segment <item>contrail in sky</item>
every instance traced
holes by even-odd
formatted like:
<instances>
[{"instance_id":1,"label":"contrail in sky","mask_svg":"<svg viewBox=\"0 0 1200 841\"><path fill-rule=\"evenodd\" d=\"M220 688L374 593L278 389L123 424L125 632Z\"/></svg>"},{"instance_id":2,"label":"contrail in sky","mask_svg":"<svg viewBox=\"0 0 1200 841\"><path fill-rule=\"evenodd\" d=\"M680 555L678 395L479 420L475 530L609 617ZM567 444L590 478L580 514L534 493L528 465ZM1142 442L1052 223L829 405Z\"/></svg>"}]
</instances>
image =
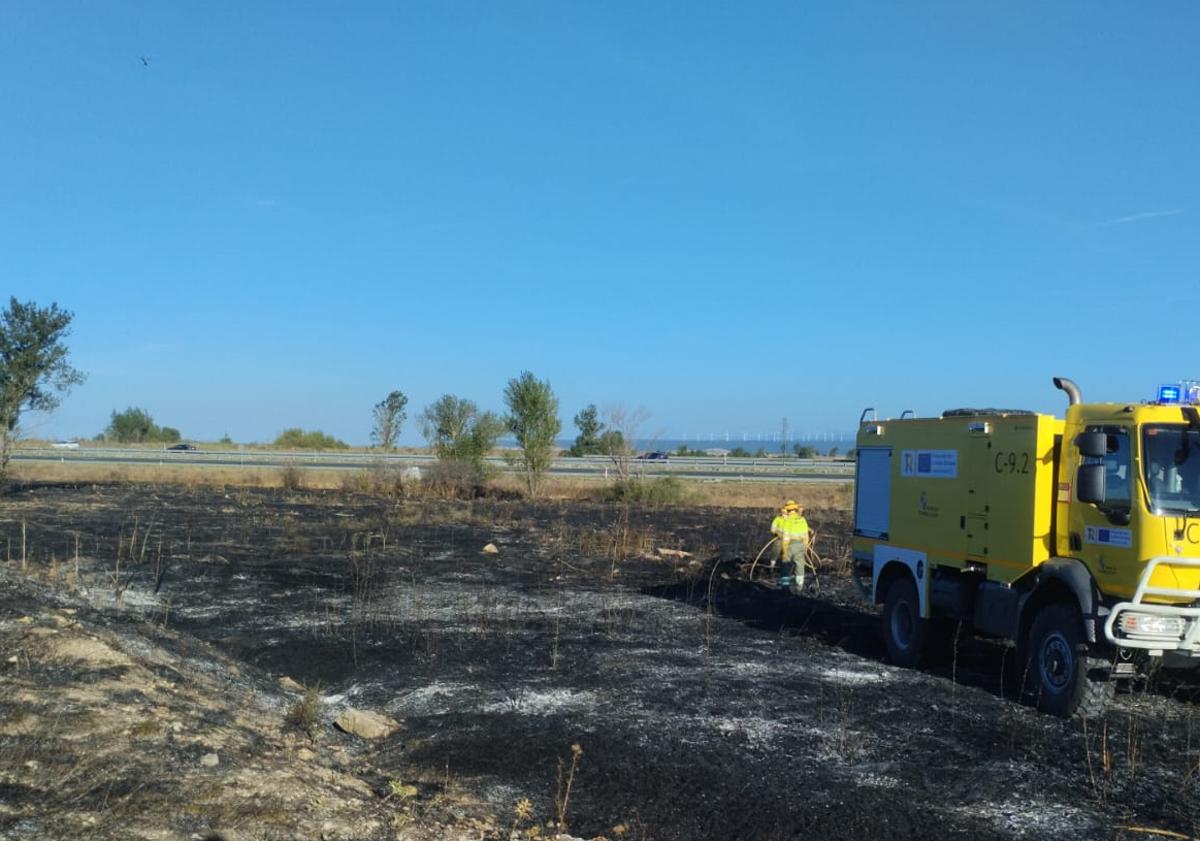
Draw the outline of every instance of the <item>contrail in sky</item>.
<instances>
[{"instance_id":1,"label":"contrail in sky","mask_svg":"<svg viewBox=\"0 0 1200 841\"><path fill-rule=\"evenodd\" d=\"M1102 227L1126 224L1154 219L1179 215L1186 212L1182 209L1167 210L1144 212L1121 217L1097 224L1095 227Z\"/></svg>"}]
</instances>

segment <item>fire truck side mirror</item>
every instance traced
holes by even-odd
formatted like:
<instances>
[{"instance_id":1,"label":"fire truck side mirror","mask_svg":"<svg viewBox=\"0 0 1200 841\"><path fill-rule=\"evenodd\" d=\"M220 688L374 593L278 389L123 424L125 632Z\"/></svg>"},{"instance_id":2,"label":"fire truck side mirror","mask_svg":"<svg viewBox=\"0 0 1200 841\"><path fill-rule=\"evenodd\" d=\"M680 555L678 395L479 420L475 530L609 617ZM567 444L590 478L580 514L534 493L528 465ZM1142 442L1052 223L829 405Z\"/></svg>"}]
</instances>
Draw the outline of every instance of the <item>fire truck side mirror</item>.
<instances>
[{"instance_id":1,"label":"fire truck side mirror","mask_svg":"<svg viewBox=\"0 0 1200 841\"><path fill-rule=\"evenodd\" d=\"M1083 456L1091 458L1104 458L1108 451L1108 437L1104 432L1082 432L1076 439L1076 446Z\"/></svg>"},{"instance_id":2,"label":"fire truck side mirror","mask_svg":"<svg viewBox=\"0 0 1200 841\"><path fill-rule=\"evenodd\" d=\"M1076 486L1076 494L1079 501L1086 503L1102 504L1105 500L1106 492L1106 482L1105 465L1101 463L1081 465L1078 470ZM1102 433L1099 438L1104 438Z\"/></svg>"}]
</instances>

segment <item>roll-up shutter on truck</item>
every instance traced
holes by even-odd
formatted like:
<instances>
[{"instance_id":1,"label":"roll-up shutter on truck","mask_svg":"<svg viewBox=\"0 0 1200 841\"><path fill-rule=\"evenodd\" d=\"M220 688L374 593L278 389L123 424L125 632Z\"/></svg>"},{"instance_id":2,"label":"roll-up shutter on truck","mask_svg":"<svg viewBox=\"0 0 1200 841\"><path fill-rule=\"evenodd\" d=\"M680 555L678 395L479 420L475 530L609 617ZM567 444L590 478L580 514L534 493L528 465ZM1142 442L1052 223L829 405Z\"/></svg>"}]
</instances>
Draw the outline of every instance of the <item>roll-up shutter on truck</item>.
<instances>
[{"instance_id":1,"label":"roll-up shutter on truck","mask_svg":"<svg viewBox=\"0 0 1200 841\"><path fill-rule=\"evenodd\" d=\"M860 447L857 451L855 522L855 534L867 537L887 539L889 528L889 518L891 479L891 448L877 447Z\"/></svg>"}]
</instances>

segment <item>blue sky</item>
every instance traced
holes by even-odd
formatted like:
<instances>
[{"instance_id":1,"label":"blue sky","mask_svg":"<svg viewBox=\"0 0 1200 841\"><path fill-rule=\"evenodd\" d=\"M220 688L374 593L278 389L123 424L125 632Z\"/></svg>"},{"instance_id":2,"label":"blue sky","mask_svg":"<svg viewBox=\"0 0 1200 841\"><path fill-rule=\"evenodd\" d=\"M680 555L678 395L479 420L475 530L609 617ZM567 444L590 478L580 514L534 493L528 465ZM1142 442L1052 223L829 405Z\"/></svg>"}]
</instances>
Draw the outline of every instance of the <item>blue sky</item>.
<instances>
[{"instance_id":1,"label":"blue sky","mask_svg":"<svg viewBox=\"0 0 1200 841\"><path fill-rule=\"evenodd\" d=\"M67 3L5 1L0 13L0 293L73 310L73 362L90 376L52 416L28 416L27 431L46 437L95 435L113 410L136 404L195 439L268 440L287 425L322 429L357 444L368 441L371 405L395 387L410 395L410 416L446 391L501 410L504 382L526 369L550 380L561 399L564 427L583 404L645 406L655 433L776 430L787 415L793 433L851 430L866 404L886 414L982 403L1060 412L1052 375L1072 376L1090 401L1148 399L1159 382L1200 375L1193 339L1200 256L1200 49L1200 7L1192 3L386 3Z\"/></svg>"}]
</instances>

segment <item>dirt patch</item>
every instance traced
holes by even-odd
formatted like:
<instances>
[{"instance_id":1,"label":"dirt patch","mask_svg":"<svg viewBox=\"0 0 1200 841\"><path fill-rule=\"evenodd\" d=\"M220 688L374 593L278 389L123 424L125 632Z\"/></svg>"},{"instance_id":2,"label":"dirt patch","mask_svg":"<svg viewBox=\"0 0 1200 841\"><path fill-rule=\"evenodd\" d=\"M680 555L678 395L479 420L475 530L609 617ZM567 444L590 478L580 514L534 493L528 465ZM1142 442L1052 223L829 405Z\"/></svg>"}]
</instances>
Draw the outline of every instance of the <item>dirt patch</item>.
<instances>
[{"instance_id":1,"label":"dirt patch","mask_svg":"<svg viewBox=\"0 0 1200 841\"><path fill-rule=\"evenodd\" d=\"M0 834L42 819L35 832L82 838L84 817L113 828L136 812L141 831L197 832L225 821L267 837L319 837L323 823L358 816L357 837L392 838L428 825L494 839L559 820L565 779L572 780L565 819L574 835L660 839L743 838L1145 838L1127 825L1197 835L1200 753L1191 680L1177 675L1120 696L1106 719L1080 724L1049 719L1011 701L1002 676L1007 647L962 635L950 663L929 672L902 671L884 663L875 611L861 603L841 573L849 536L844 512L809 511L825 556L818 598L792 596L744 572L764 540L772 512L705 508L646 509L579 503L384 501L335 493L111 487L42 487L8 499L0 516L0 541L26 523L28 561L6 563L0 630L20 661L3 672L5 714L59 722L62 743L86 732L102 734L71 754L85 768L55 788L67 771L5 772ZM298 692L281 688L280 676L319 688L324 712L315 747L281 725ZM332 731L331 720L346 708L373 710L402 722L403 729L373 744ZM4 730L0 748L17 761L29 737ZM106 694L62 704L61 688L84 694L95 685ZM66 627L49 620L63 606L78 609ZM321 772L296 762L300 749L313 751ZM264 812L247 811L246 793L255 792ZM221 759L214 770L198 764L212 751Z\"/></svg>"}]
</instances>

